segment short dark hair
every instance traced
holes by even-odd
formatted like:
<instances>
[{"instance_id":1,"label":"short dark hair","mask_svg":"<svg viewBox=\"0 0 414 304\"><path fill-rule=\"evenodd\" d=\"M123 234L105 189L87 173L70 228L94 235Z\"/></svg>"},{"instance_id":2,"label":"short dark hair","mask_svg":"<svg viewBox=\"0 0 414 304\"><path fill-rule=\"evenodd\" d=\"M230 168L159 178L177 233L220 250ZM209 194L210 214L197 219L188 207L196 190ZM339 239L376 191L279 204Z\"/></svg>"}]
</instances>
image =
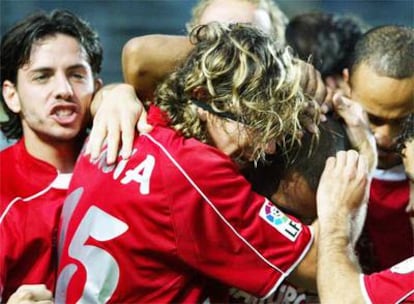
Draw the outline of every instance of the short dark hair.
<instances>
[{"instance_id":1,"label":"short dark hair","mask_svg":"<svg viewBox=\"0 0 414 304\"><path fill-rule=\"evenodd\" d=\"M357 43L354 50L353 56L351 57L350 68L351 75L361 63L367 63L378 75L399 79L410 77L414 75L414 29L408 27L393 25L387 25L374 28L365 33Z\"/></svg>"},{"instance_id":2,"label":"short dark hair","mask_svg":"<svg viewBox=\"0 0 414 304\"><path fill-rule=\"evenodd\" d=\"M258 164L256 168L251 167L246 170L246 177L252 184L253 189L257 192L269 198L275 193L281 180L290 173L296 172L303 176L308 184L311 190L316 193L320 178L324 169L326 160L331 156L335 156L338 151L351 149L351 145L345 130L343 123L335 118L329 116L327 121L319 124L320 133L318 139L312 134L306 131L301 140L301 144L286 153L276 155L270 159L268 164Z\"/></svg>"},{"instance_id":3,"label":"short dark hair","mask_svg":"<svg viewBox=\"0 0 414 304\"><path fill-rule=\"evenodd\" d=\"M349 58L357 41L362 35L365 29L365 25L359 20L354 17L348 16L343 16L319 12L312 12L298 15L292 18L288 24L286 30L286 41L293 49L301 59L307 61L310 57L312 63L321 73L322 77L342 74L343 69L348 67L349 63Z\"/></svg>"},{"instance_id":4,"label":"short dark hair","mask_svg":"<svg viewBox=\"0 0 414 304\"><path fill-rule=\"evenodd\" d=\"M20 68L29 61L32 47L35 42L47 36L51 36L59 33L74 37L85 50L88 57L88 61L95 76L100 73L103 55L103 50L97 33L92 29L88 23L69 11L65 10L54 10L48 14L43 11L37 12L28 16L16 24L5 33L1 41L1 63L0 67L1 85L6 79L17 84L17 73ZM8 116L8 121L0 123L0 128L8 139L19 139L22 135L22 127L19 115L11 111L7 106L2 95L1 102Z\"/></svg>"}]
</instances>

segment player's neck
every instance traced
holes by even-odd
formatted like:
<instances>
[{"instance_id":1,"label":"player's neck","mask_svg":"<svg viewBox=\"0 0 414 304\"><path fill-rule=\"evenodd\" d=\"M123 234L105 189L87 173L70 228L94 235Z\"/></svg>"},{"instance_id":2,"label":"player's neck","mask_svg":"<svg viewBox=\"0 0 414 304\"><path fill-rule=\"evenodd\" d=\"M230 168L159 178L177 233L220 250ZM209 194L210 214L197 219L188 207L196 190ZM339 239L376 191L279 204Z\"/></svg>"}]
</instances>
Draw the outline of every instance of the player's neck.
<instances>
[{"instance_id":1,"label":"player's neck","mask_svg":"<svg viewBox=\"0 0 414 304\"><path fill-rule=\"evenodd\" d=\"M24 140L26 148L29 154L36 158L48 163L56 168L59 172L64 173L70 173L72 172L78 155L81 149L83 142L83 138L76 138L72 140L68 141L52 141L43 140L37 137L25 135Z\"/></svg>"}]
</instances>

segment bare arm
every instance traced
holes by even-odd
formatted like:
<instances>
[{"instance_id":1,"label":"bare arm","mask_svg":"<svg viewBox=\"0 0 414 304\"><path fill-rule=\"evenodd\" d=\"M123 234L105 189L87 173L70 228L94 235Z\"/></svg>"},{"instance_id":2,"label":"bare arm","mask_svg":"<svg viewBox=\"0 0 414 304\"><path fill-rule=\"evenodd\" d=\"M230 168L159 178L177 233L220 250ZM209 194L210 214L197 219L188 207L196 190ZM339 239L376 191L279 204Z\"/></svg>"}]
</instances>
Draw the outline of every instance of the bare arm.
<instances>
[{"instance_id":1,"label":"bare arm","mask_svg":"<svg viewBox=\"0 0 414 304\"><path fill-rule=\"evenodd\" d=\"M309 251L303 259L287 278L287 281L295 285L306 289L307 291L316 292L316 288L317 256L317 250L319 225L317 220L312 224L312 228L314 231L315 238L313 242Z\"/></svg>"},{"instance_id":2,"label":"bare arm","mask_svg":"<svg viewBox=\"0 0 414 304\"><path fill-rule=\"evenodd\" d=\"M367 164L364 158L359 156L356 151L338 152L336 159L332 157L328 159L318 188L317 199L318 214L320 227L319 233L317 279L319 296L322 303L364 303L359 281L360 271L358 265L353 262L351 245L351 224L355 214L366 200L366 188L368 184L368 175Z\"/></svg>"},{"instance_id":3,"label":"bare arm","mask_svg":"<svg viewBox=\"0 0 414 304\"><path fill-rule=\"evenodd\" d=\"M153 35L136 37L128 41L123 48L122 57L122 65L124 78L125 82L131 84L135 89L140 100L148 100L152 99L154 90L159 83L185 59L190 51L193 47L187 36Z\"/></svg>"}]
</instances>

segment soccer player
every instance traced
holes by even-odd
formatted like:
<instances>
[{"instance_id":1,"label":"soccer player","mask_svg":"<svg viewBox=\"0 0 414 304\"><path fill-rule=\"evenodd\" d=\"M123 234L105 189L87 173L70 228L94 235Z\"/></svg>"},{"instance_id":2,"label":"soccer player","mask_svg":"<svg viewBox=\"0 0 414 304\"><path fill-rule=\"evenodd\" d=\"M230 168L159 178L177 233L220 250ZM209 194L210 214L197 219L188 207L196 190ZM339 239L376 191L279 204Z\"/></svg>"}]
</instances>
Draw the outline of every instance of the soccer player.
<instances>
[{"instance_id":1,"label":"soccer player","mask_svg":"<svg viewBox=\"0 0 414 304\"><path fill-rule=\"evenodd\" d=\"M288 19L273 0L199 0L192 10L192 16L187 25L187 30L190 32L193 27L202 24L206 24L213 21L229 23L232 22L252 23L273 37L280 45L284 45L285 41L285 30Z\"/></svg>"},{"instance_id":2,"label":"soccer player","mask_svg":"<svg viewBox=\"0 0 414 304\"><path fill-rule=\"evenodd\" d=\"M322 302L330 303L335 302L339 298L354 303L412 303L414 299L414 255L388 269L368 275L360 273L359 268L352 256L353 251L348 249L350 241L350 223L355 212L364 202L360 199L360 204L355 204L355 201L340 204L336 201L328 198L322 192L318 194L318 213L320 224L319 237L318 272L318 290ZM403 157L406 167L408 176L414 176L414 166L407 165L414 160L414 117L412 113L406 120L405 126L401 140L405 141L405 148L403 152ZM343 159L343 155L338 154L337 158L328 160L322 180L338 179L338 173L349 164ZM331 195L339 195L334 191ZM410 179L411 187L414 181Z\"/></svg>"},{"instance_id":3,"label":"soccer player","mask_svg":"<svg viewBox=\"0 0 414 304\"><path fill-rule=\"evenodd\" d=\"M0 181L0 299L4 301L22 284L45 284L48 289L53 290L55 284L57 262L56 258L57 232L61 209L74 165L83 144L90 118L90 109L92 98L101 85L98 75L101 69L102 49L97 35L87 23L68 11L56 10L48 14L43 12L35 14L23 19L4 34L1 43L1 65L2 101L10 120L1 123L1 129L8 138L19 140L16 144L0 153L1 172ZM92 103L95 114L99 105L99 114L106 111L117 118L117 106L125 107L122 102L102 103ZM25 288L19 290L20 295L29 291ZM131 108L125 108L128 113Z\"/></svg>"},{"instance_id":4,"label":"soccer player","mask_svg":"<svg viewBox=\"0 0 414 304\"><path fill-rule=\"evenodd\" d=\"M414 47L414 29L406 27L389 25L374 28L364 34L356 44L354 54L351 59L349 74L349 80L351 91L351 98L359 102L367 112L371 128L376 140L378 152L378 165L371 186L370 199L364 232L358 245L360 263L366 273L386 269L411 256L414 250L414 239L413 228L410 220L411 216L406 210L410 199L410 191L409 180L405 172L401 157L396 150L398 136L401 132L401 123L414 109L414 56L412 51Z\"/></svg>"},{"instance_id":5,"label":"soccer player","mask_svg":"<svg viewBox=\"0 0 414 304\"><path fill-rule=\"evenodd\" d=\"M64 205L61 233L60 262L56 298L60 302L92 301L103 302L201 302L208 298L222 301L223 287L233 286L262 298L270 295L285 278L308 288L314 287L315 253L312 244L312 229L284 213L263 197L253 192L249 184L238 171L248 161L259 161L266 153L275 153L275 139L288 145L297 140L300 129L299 119L305 109L307 100L299 88L300 77L297 66L288 52L275 49L274 41L251 26L239 24L226 26L214 23L194 29L189 38L195 42L195 47L183 65L167 78L156 92L155 106L150 108L149 119L155 126L151 133L139 135L134 144L134 153L131 158L111 167L104 165L105 151L95 163L82 155L77 164L72 181L70 193ZM346 199L354 189L345 183L330 185L344 190ZM360 175L357 183L364 183L364 176Z\"/></svg>"}]
</instances>

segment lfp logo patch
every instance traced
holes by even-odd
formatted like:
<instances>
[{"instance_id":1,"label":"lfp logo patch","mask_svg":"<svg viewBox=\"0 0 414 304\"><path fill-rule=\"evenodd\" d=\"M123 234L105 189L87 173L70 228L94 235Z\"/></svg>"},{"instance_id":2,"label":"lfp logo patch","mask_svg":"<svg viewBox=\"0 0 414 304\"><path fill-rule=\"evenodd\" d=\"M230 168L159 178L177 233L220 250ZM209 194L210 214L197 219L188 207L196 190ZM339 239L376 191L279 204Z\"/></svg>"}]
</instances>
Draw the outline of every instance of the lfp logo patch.
<instances>
[{"instance_id":1,"label":"lfp logo patch","mask_svg":"<svg viewBox=\"0 0 414 304\"><path fill-rule=\"evenodd\" d=\"M283 235L291 241L295 241L302 229L302 225L298 222L293 221L274 205L266 199L261 209L259 214L263 219L277 230Z\"/></svg>"}]
</instances>

